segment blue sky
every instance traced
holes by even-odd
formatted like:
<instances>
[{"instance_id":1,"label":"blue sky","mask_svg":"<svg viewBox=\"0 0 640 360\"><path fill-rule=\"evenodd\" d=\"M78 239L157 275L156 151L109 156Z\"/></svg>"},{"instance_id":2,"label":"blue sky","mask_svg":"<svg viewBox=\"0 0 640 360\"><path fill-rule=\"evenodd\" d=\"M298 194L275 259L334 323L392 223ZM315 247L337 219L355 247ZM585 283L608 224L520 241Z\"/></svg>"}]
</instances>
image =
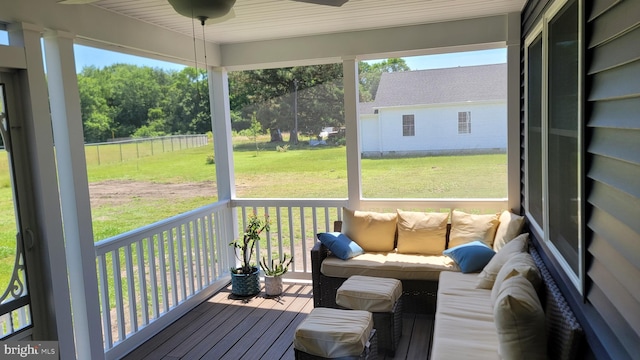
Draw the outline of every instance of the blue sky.
<instances>
[{"instance_id":1,"label":"blue sky","mask_svg":"<svg viewBox=\"0 0 640 360\"><path fill-rule=\"evenodd\" d=\"M506 49L492 49L487 50L423 56L406 57L405 60L412 70L417 70L439 68L476 65L502 63L506 62ZM165 69L180 70L185 67L182 65L112 52L84 46L75 45L76 57L76 67L79 72L85 65L93 65L98 67L102 67L110 65L114 63L124 63L157 67Z\"/></svg>"},{"instance_id":2,"label":"blue sky","mask_svg":"<svg viewBox=\"0 0 640 360\"><path fill-rule=\"evenodd\" d=\"M496 49L433 55L406 57L405 61L412 70L416 70L440 68L477 65L504 63L506 62L506 49ZM83 67L92 65L100 68L117 63L123 63L156 67L169 70L180 70L184 68L183 65L113 52L75 44L74 48L76 53L76 69L79 73ZM0 31L0 44L8 44L7 33L4 31ZM371 63L377 62L375 61L368 61Z\"/></svg>"}]
</instances>

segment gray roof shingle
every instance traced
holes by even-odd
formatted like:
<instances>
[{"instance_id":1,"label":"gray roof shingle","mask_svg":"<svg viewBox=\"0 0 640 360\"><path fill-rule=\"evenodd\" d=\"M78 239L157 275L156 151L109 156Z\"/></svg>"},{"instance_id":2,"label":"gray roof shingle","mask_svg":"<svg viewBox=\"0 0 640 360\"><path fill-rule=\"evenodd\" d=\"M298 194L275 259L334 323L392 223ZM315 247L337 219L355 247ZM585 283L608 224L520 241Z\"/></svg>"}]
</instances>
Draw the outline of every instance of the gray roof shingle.
<instances>
[{"instance_id":1,"label":"gray roof shingle","mask_svg":"<svg viewBox=\"0 0 640 360\"><path fill-rule=\"evenodd\" d=\"M375 101L360 107L361 113L372 113L372 108L395 106L428 104L451 103L473 101L506 100L507 94L507 64L494 64L492 65L485 65L401 72L383 73L381 77Z\"/></svg>"}]
</instances>

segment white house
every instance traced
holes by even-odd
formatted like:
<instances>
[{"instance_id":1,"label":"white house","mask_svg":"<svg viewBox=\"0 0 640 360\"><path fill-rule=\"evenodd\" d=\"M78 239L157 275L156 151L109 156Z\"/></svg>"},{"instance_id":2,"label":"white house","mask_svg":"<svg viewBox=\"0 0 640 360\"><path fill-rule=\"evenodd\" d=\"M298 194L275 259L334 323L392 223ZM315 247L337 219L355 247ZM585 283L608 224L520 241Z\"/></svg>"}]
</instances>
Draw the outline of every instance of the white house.
<instances>
[{"instance_id":1,"label":"white house","mask_svg":"<svg viewBox=\"0 0 640 360\"><path fill-rule=\"evenodd\" d=\"M388 73L382 74L375 101L360 104L361 142L363 156L382 156L392 154L429 154L506 152L507 142L507 64L502 64Z\"/></svg>"}]
</instances>

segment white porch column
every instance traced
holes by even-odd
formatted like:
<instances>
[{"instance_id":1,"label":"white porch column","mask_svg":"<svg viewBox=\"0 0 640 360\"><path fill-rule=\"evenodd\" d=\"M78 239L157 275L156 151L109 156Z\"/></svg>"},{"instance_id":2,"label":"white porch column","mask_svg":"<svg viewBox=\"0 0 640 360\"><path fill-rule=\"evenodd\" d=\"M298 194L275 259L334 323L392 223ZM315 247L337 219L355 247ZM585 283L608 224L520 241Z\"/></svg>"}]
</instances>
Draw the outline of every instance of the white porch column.
<instances>
[{"instance_id":1,"label":"white porch column","mask_svg":"<svg viewBox=\"0 0 640 360\"><path fill-rule=\"evenodd\" d=\"M235 178L233 158L233 150L229 99L228 76L226 69L222 67L210 67L208 71L210 103L211 105L212 126L216 172L216 177L219 201L232 200L236 197ZM237 213L234 208L229 210L225 230L222 236L228 236L228 242L236 238L238 233L237 218ZM230 263L235 262L235 250L230 245L228 254Z\"/></svg>"},{"instance_id":2,"label":"white porch column","mask_svg":"<svg viewBox=\"0 0 640 360\"><path fill-rule=\"evenodd\" d=\"M343 58L344 103L344 107L346 131L346 135L348 195L348 206L352 209L359 209L362 197L361 184L361 163L360 140L360 128L358 107L359 99L359 86L358 61L354 56L353 58Z\"/></svg>"},{"instance_id":3,"label":"white porch column","mask_svg":"<svg viewBox=\"0 0 640 360\"><path fill-rule=\"evenodd\" d=\"M234 166L233 168L233 153L229 98L228 77L226 69L221 67L215 67L208 70L210 103L211 105L212 126L217 177L218 196L219 200L230 200L236 197Z\"/></svg>"},{"instance_id":4,"label":"white porch column","mask_svg":"<svg viewBox=\"0 0 640 360\"><path fill-rule=\"evenodd\" d=\"M37 340L58 340L61 359L76 359L65 255L64 242L53 143L46 78L44 72L40 39L43 28L23 23L12 23L8 27L10 45L24 47L27 69L18 73L23 98L28 105L23 108L22 127L17 130L24 132L29 152L28 165L31 175L32 192L29 199L25 199L33 204L33 216L23 220L23 226L33 231L33 242L25 244L25 259L29 273L28 278L32 300L33 327L33 338Z\"/></svg>"},{"instance_id":5,"label":"white porch column","mask_svg":"<svg viewBox=\"0 0 640 360\"><path fill-rule=\"evenodd\" d=\"M69 274L70 288L77 353L78 359L95 359L104 358L104 352L98 292L94 243L84 144L84 139L79 95L73 47L73 35L59 31L46 33L44 39L50 103L60 186L60 194L66 245L66 255Z\"/></svg>"},{"instance_id":6,"label":"white porch column","mask_svg":"<svg viewBox=\"0 0 640 360\"><path fill-rule=\"evenodd\" d=\"M521 183L520 178L520 125L521 121L520 112L520 67L521 63L520 58L520 13L510 13L507 17L507 98L507 168L508 182L507 186L508 208L512 211L516 213L520 212Z\"/></svg>"}]
</instances>

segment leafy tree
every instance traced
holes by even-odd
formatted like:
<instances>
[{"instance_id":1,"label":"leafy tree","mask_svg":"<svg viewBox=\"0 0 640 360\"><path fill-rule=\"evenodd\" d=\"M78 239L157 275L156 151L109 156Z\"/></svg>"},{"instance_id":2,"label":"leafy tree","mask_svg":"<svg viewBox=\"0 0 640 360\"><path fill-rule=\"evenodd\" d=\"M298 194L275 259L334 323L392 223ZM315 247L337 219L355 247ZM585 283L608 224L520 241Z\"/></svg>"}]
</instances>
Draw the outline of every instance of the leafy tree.
<instances>
[{"instance_id":1,"label":"leafy tree","mask_svg":"<svg viewBox=\"0 0 640 360\"><path fill-rule=\"evenodd\" d=\"M255 113L254 113L251 118L251 126L249 129L249 133L250 131L252 138L253 136L254 143L256 147L256 156L258 156L259 152L259 150L257 138L263 131L261 124L258 121Z\"/></svg>"},{"instance_id":2,"label":"leafy tree","mask_svg":"<svg viewBox=\"0 0 640 360\"><path fill-rule=\"evenodd\" d=\"M360 95L360 102L370 102L375 100L375 98L379 84L380 79L383 72L411 71L409 67L406 63L404 59L398 58L390 58L380 62L371 64L364 62L359 62L359 75L360 87L359 91Z\"/></svg>"},{"instance_id":3,"label":"leafy tree","mask_svg":"<svg viewBox=\"0 0 640 360\"><path fill-rule=\"evenodd\" d=\"M232 95L231 104L232 113L239 114L241 120L235 119L233 125L236 130L246 127L247 119L255 112L263 128L269 129L271 133L277 134L280 129L292 132L296 127L295 120L297 119L297 129L304 133L318 133L328 123L344 123L343 105L342 70L341 64L322 65L272 69L267 69L230 73L230 91ZM297 118L294 110L294 104L297 100ZM295 141L295 133L289 141Z\"/></svg>"}]
</instances>

